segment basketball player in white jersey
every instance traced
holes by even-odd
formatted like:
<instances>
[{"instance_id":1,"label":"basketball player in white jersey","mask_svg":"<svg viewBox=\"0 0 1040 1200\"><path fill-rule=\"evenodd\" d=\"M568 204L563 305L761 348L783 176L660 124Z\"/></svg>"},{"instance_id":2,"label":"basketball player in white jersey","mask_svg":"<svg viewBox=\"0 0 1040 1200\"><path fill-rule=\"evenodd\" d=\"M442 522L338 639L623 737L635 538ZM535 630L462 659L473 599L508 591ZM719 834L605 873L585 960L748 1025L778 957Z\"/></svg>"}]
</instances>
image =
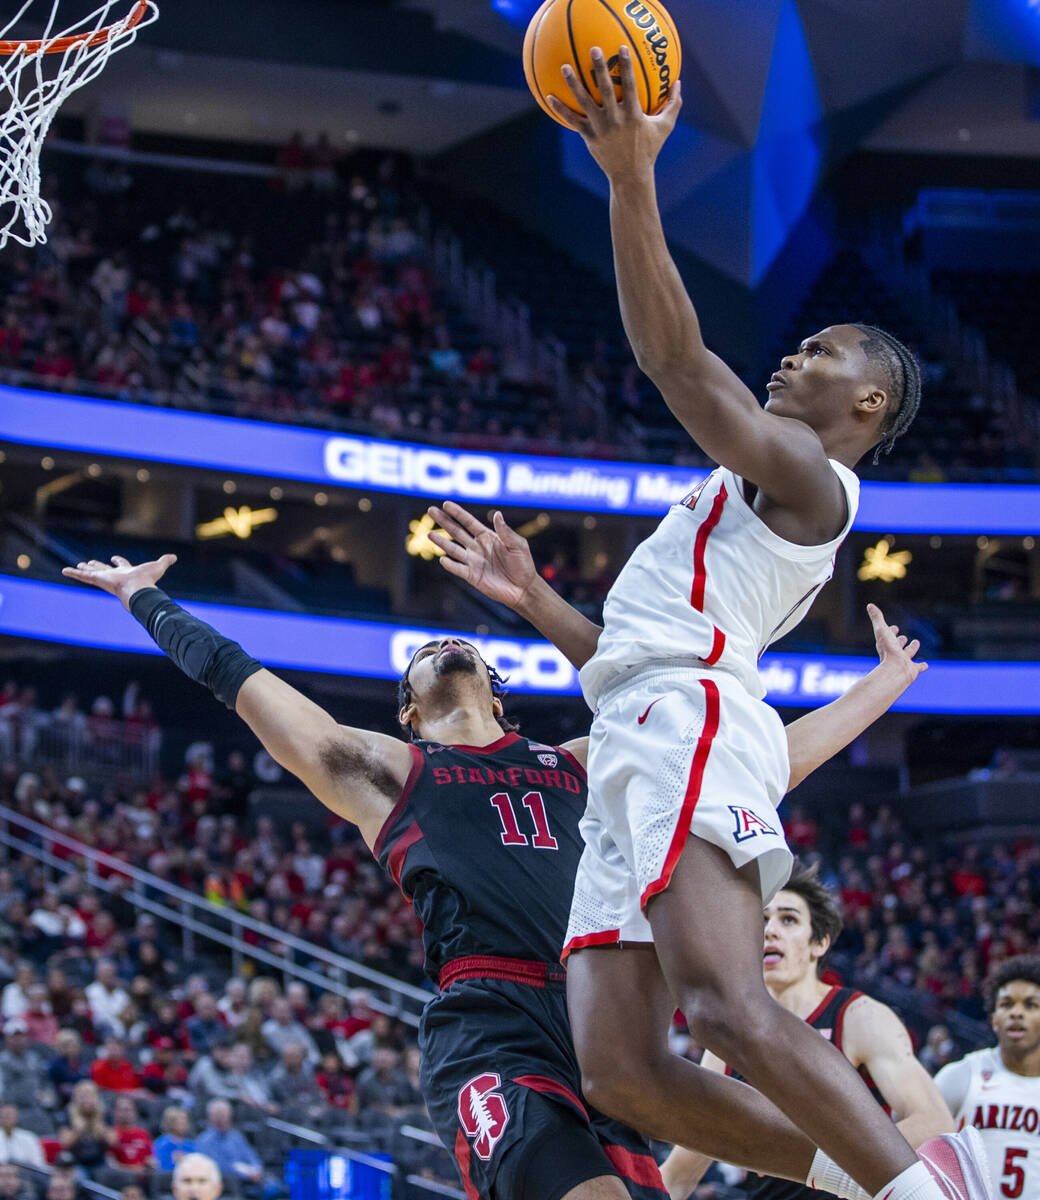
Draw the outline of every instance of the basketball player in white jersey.
<instances>
[{"instance_id":1,"label":"basketball player in white jersey","mask_svg":"<svg viewBox=\"0 0 1040 1200\"><path fill-rule=\"evenodd\" d=\"M768 995L761 973L760 911L787 879L792 861L775 811L789 776L782 725L763 697L755 662L768 644L796 625L832 571L834 555L851 526L859 497L854 465L871 449L888 447L907 427L919 402L921 372L898 339L869 326L829 326L785 357L770 384L766 408L704 343L696 313L668 251L656 202L654 162L680 111L679 84L659 115L648 118L638 107L631 53L619 47L622 100L618 102L602 49L594 48L590 69L604 103L597 105L571 67L564 74L582 114L555 101L555 113L581 135L608 179L615 270L624 325L637 360L688 434L721 466L698 493L671 509L655 533L637 549L607 597L602 634L574 652L586 698L595 713L589 748L589 804L581 827L586 844L575 887L567 945L569 1006L583 1085L593 1105L652 1136L669 1140L677 1122L691 1128L704 1116L705 1096L675 1065L664 1037L668 1013L679 1004L695 1038L777 1105L820 1151L814 1160L786 1164L837 1193L891 1200L977 1200L988 1195L984 1152L968 1130L923 1147L921 1162L843 1055ZM551 639L553 623L531 617Z\"/></svg>"},{"instance_id":2,"label":"basketball player in white jersey","mask_svg":"<svg viewBox=\"0 0 1040 1200\"><path fill-rule=\"evenodd\" d=\"M999 1041L997 1047L979 1050L939 1070L935 1081L960 1125L971 1125L980 1132L988 1154L995 1194L1008 1200L1040 1200L1040 956L1021 955L1002 962L986 982L986 994L991 1013L991 1023Z\"/></svg>"},{"instance_id":3,"label":"basketball player in white jersey","mask_svg":"<svg viewBox=\"0 0 1040 1200\"><path fill-rule=\"evenodd\" d=\"M778 1003L818 1031L849 1059L876 1100L899 1123L899 1129L913 1147L954 1129L954 1120L937 1086L914 1056L910 1037L897 1015L887 1006L856 990L822 982L819 972L826 954L842 930L840 899L820 881L815 867L797 870L764 910L763 974L768 992ZM677 1146L661 1170L672 1200L686 1200L714 1160ZM751 1175L744 1186L750 1200L811 1200L808 1188L769 1176ZM706 1051L700 1064L713 1072L732 1073L725 1063Z\"/></svg>"}]
</instances>

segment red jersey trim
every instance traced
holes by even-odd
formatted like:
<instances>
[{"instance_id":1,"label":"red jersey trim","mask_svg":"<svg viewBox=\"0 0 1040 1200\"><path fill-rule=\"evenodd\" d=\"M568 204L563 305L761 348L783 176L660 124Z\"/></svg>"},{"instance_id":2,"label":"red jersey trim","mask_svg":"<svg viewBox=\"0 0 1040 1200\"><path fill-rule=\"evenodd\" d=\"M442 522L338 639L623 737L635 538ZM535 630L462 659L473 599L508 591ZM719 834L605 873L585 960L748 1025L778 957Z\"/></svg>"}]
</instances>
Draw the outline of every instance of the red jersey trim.
<instances>
[{"instance_id":1,"label":"red jersey trim","mask_svg":"<svg viewBox=\"0 0 1040 1200\"><path fill-rule=\"evenodd\" d=\"M499 979L544 989L548 982L565 982L566 972L557 965L538 961L517 959L505 957L477 955L466 956L451 960L439 969L438 986L442 991L456 981L478 978Z\"/></svg>"},{"instance_id":2,"label":"red jersey trim","mask_svg":"<svg viewBox=\"0 0 1040 1200\"><path fill-rule=\"evenodd\" d=\"M647 886L641 897L641 907L645 907L651 898L668 887L673 873L688 839L693 816L698 802L711 746L719 728L720 716L720 694L716 683L709 679L701 679L701 683L705 691L706 707L703 728L694 752L686 792L661 875Z\"/></svg>"},{"instance_id":3,"label":"red jersey trim","mask_svg":"<svg viewBox=\"0 0 1040 1200\"><path fill-rule=\"evenodd\" d=\"M705 555L708 538L718 524L728 495L723 483L714 499L708 515L698 529L694 547L694 573L691 594L691 606L698 611L703 611L706 585L706 576Z\"/></svg>"},{"instance_id":4,"label":"red jersey trim","mask_svg":"<svg viewBox=\"0 0 1040 1200\"><path fill-rule=\"evenodd\" d=\"M724 482L715 497L708 515L698 529L694 549L694 573L691 591L691 605L697 612L703 612L707 577L705 558L708 539L721 519L722 513L728 495ZM713 624L713 645L708 655L702 659L707 665L714 665L721 657L725 649L726 635Z\"/></svg>"},{"instance_id":5,"label":"red jersey trim","mask_svg":"<svg viewBox=\"0 0 1040 1200\"><path fill-rule=\"evenodd\" d=\"M555 1095L563 1098L573 1105L588 1122L589 1117L586 1107L574 1092L563 1084L551 1078L538 1075L528 1075L514 1078L513 1082L531 1089L542 1094Z\"/></svg>"},{"instance_id":6,"label":"red jersey trim","mask_svg":"<svg viewBox=\"0 0 1040 1200\"><path fill-rule=\"evenodd\" d=\"M841 1006L835 1017L834 1031L833 1036L833 1042L838 1049L842 1049L843 1030L846 1011L853 1002L861 998L865 994L854 990ZM836 987L834 991L840 990Z\"/></svg>"},{"instance_id":7,"label":"red jersey trim","mask_svg":"<svg viewBox=\"0 0 1040 1200\"><path fill-rule=\"evenodd\" d=\"M646 1154L637 1154L617 1144L601 1143L606 1154L614 1167L623 1177L640 1186L659 1190L663 1193L668 1194L655 1158Z\"/></svg>"},{"instance_id":8,"label":"red jersey trim","mask_svg":"<svg viewBox=\"0 0 1040 1200\"><path fill-rule=\"evenodd\" d=\"M410 744L408 748L412 757L412 765L399 797L388 816L381 827L372 849L373 855L378 859L382 852L388 834L393 825L399 818L403 809L407 802L421 772L424 762L422 751L414 744Z\"/></svg>"},{"instance_id":9,"label":"red jersey trim","mask_svg":"<svg viewBox=\"0 0 1040 1200\"><path fill-rule=\"evenodd\" d=\"M812 1012L805 1018L805 1022L813 1026L831 1002L832 1002L835 996L841 989L840 985L832 985L823 998ZM840 1049L840 1043L837 1039L838 1029L839 1028L836 1024L835 1042L833 1043ZM844 1005L839 1013L839 1019L844 1010Z\"/></svg>"},{"instance_id":10,"label":"red jersey trim","mask_svg":"<svg viewBox=\"0 0 1040 1200\"><path fill-rule=\"evenodd\" d=\"M569 940L563 949L561 956L561 961L565 961L569 954L576 950L596 946L620 943L620 928L610 930L578 936Z\"/></svg>"},{"instance_id":11,"label":"red jersey trim","mask_svg":"<svg viewBox=\"0 0 1040 1200\"><path fill-rule=\"evenodd\" d=\"M573 753L561 746L553 747L579 774L580 780L587 781L587 774L586 769L575 756Z\"/></svg>"},{"instance_id":12,"label":"red jersey trim","mask_svg":"<svg viewBox=\"0 0 1040 1200\"><path fill-rule=\"evenodd\" d=\"M410 848L423 839L424 833L417 822L413 822L404 833L394 844L389 853L388 864L389 873L403 894L402 876L407 854Z\"/></svg>"},{"instance_id":13,"label":"red jersey trim","mask_svg":"<svg viewBox=\"0 0 1040 1200\"><path fill-rule=\"evenodd\" d=\"M493 754L521 740L521 735L515 732L509 732L497 740L485 746L478 747L460 744L443 743L447 748L471 754Z\"/></svg>"},{"instance_id":14,"label":"red jersey trim","mask_svg":"<svg viewBox=\"0 0 1040 1200\"><path fill-rule=\"evenodd\" d=\"M469 1200L479 1200L480 1194L470 1177L470 1169L471 1149L462 1128L457 1130L454 1153L459 1169L465 1193Z\"/></svg>"}]
</instances>

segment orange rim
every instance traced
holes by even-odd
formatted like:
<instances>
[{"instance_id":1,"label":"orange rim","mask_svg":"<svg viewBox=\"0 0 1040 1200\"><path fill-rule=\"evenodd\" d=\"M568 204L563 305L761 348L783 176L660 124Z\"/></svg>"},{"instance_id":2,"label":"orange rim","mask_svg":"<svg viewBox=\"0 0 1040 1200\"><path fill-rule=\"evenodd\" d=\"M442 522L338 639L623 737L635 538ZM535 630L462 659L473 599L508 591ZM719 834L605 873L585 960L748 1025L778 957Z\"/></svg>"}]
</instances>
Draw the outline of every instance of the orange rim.
<instances>
[{"instance_id":1,"label":"orange rim","mask_svg":"<svg viewBox=\"0 0 1040 1200\"><path fill-rule=\"evenodd\" d=\"M91 34L82 34L61 37L47 41L42 40L30 41L0 41L0 56L9 56L21 51L28 54L46 53L44 54L62 53L73 47L82 44L89 46L100 45L109 39L115 27L115 23ZM121 33L138 25L150 8L150 0L137 0L135 7L125 22L119 23Z\"/></svg>"}]
</instances>

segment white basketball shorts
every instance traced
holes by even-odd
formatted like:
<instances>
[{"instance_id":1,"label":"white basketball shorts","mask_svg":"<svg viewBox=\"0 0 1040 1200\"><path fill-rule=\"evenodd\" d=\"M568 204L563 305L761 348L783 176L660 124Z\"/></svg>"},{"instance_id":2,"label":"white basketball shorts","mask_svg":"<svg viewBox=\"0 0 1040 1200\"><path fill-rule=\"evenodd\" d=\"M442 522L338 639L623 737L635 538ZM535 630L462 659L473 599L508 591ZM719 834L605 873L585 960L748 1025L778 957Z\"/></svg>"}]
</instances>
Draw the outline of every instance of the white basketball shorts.
<instances>
[{"instance_id":1,"label":"white basketball shorts","mask_svg":"<svg viewBox=\"0 0 1040 1200\"><path fill-rule=\"evenodd\" d=\"M667 667L645 670L603 694L592 725L588 761L589 803L580 827L586 844L578 868L563 958L581 947L622 942L653 942L652 931L643 911L650 898L667 888L690 834L725 849L737 869L757 859L764 905L788 879L793 861L776 810L787 788L790 771L786 735L778 714L767 704L752 697L732 675Z\"/></svg>"}]
</instances>

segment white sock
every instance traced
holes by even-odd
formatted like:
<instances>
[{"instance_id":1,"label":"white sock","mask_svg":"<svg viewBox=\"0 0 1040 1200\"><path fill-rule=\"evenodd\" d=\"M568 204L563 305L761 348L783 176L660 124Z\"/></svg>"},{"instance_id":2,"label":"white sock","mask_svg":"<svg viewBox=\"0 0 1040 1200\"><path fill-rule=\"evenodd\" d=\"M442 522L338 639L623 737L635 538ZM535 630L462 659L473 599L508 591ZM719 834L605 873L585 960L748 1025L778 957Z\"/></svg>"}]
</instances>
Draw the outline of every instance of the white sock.
<instances>
[{"instance_id":1,"label":"white sock","mask_svg":"<svg viewBox=\"0 0 1040 1200\"><path fill-rule=\"evenodd\" d=\"M919 1160L902 1172L877 1193L875 1200L945 1200L944 1193L924 1162Z\"/></svg>"},{"instance_id":2,"label":"white sock","mask_svg":"<svg viewBox=\"0 0 1040 1200\"><path fill-rule=\"evenodd\" d=\"M841 1168L821 1150L817 1149L806 1182L807 1186L813 1189L829 1192L845 1200L873 1200L869 1193L861 1187Z\"/></svg>"}]
</instances>

